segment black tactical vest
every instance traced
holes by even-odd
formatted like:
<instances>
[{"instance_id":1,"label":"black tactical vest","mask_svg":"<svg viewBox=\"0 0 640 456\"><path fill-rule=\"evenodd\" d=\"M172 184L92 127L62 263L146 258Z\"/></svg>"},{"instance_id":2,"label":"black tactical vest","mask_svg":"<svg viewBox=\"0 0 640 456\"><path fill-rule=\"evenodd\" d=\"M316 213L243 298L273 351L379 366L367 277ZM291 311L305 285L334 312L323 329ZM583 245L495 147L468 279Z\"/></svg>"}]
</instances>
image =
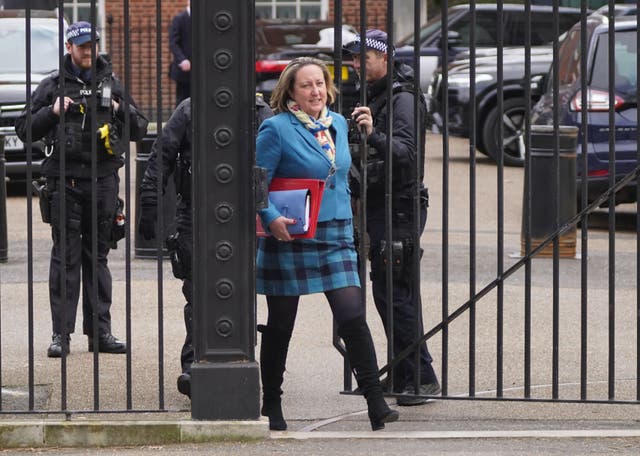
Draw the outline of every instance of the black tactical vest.
<instances>
[{"instance_id":1,"label":"black tactical vest","mask_svg":"<svg viewBox=\"0 0 640 456\"><path fill-rule=\"evenodd\" d=\"M64 96L71 98L74 102L65 113L64 135L66 160L91 163L92 147L92 141L96 141L97 162L111 158L105 147L105 143L97 131L92 131L91 112L90 102L91 98L91 83L86 83L78 78L67 77L65 81ZM112 79L110 75L97 83L96 118L95 126L96 130L109 123L113 129L113 113L111 103L110 91ZM60 142L62 138L62 132L58 131L52 154L53 158L59 159L62 148ZM103 102L103 91L105 96Z\"/></svg>"}]
</instances>

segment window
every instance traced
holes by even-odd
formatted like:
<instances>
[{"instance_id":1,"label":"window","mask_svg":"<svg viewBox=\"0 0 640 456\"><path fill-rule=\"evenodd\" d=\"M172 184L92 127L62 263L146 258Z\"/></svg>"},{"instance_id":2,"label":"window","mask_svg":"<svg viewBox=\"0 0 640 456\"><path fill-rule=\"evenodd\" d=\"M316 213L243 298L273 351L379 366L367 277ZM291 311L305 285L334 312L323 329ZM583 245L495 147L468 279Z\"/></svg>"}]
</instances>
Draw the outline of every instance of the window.
<instances>
[{"instance_id":1,"label":"window","mask_svg":"<svg viewBox=\"0 0 640 456\"><path fill-rule=\"evenodd\" d=\"M69 24L79 21L86 21L91 22L91 5L93 2L96 6L97 30L104 38L105 0L96 0L92 1L88 0L68 0L64 2L64 14ZM102 39L100 46L102 51L105 51L106 40Z\"/></svg>"},{"instance_id":2,"label":"window","mask_svg":"<svg viewBox=\"0 0 640 456\"><path fill-rule=\"evenodd\" d=\"M616 91L624 93L635 93L637 86L637 31L633 30L615 32L614 56L615 66L615 87ZM590 82L591 86L607 90L609 81L608 41L609 37L608 34L601 34L598 39L592 67L592 74Z\"/></svg>"},{"instance_id":3,"label":"window","mask_svg":"<svg viewBox=\"0 0 640 456\"><path fill-rule=\"evenodd\" d=\"M550 45L556 37L554 19L552 13L538 12L531 12L531 46L537 46ZM523 13L517 13L512 15L511 19L510 34L513 45L525 46L525 42L524 31L526 28L527 15ZM568 30L576 23L580 21L580 13L561 13L558 18L559 24L559 33L561 35Z\"/></svg>"},{"instance_id":4,"label":"window","mask_svg":"<svg viewBox=\"0 0 640 456\"><path fill-rule=\"evenodd\" d=\"M256 0L255 5L256 18L269 18L292 19L321 19L323 15L323 6L326 7L327 0Z\"/></svg>"},{"instance_id":5,"label":"window","mask_svg":"<svg viewBox=\"0 0 640 456\"><path fill-rule=\"evenodd\" d=\"M497 37L496 22L496 15L494 11L487 12L483 11L477 11L475 21L475 44L480 47L491 47L496 46ZM471 16L469 13L450 26L450 30L457 32L460 36L460 46L471 47Z\"/></svg>"}]
</instances>

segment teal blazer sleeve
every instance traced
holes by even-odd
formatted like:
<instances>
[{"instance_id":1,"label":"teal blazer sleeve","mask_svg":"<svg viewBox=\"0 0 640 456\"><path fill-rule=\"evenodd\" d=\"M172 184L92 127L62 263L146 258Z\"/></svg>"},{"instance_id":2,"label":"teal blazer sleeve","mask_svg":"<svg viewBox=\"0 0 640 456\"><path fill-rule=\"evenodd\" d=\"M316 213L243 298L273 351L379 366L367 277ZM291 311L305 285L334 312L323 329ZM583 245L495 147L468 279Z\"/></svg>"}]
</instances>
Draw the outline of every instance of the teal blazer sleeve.
<instances>
[{"instance_id":1,"label":"teal blazer sleeve","mask_svg":"<svg viewBox=\"0 0 640 456\"><path fill-rule=\"evenodd\" d=\"M267 169L267 177L269 185L273 177L296 178L309 178L326 180L318 221L352 219L348 173L351 163L351 158L348 147L346 119L339 114L329 111L332 120L331 130L336 147L335 163L333 163L322 149L314 136L289 112L281 113L264 121L259 129L256 146L256 165ZM267 208L259 211L263 226L267 227L276 218L281 215L270 203Z\"/></svg>"}]
</instances>

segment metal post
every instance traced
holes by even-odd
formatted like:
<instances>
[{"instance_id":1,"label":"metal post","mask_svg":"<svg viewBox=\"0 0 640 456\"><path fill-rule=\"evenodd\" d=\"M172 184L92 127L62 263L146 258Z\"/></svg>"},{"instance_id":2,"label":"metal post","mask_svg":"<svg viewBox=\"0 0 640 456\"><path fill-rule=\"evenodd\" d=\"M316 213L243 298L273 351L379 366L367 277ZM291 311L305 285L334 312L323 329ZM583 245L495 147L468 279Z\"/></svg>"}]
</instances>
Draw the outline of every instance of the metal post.
<instances>
[{"instance_id":1,"label":"metal post","mask_svg":"<svg viewBox=\"0 0 640 456\"><path fill-rule=\"evenodd\" d=\"M6 184L5 163L4 146L5 136L0 133L0 262L6 262L8 259L8 240L6 202Z\"/></svg>"},{"instance_id":2,"label":"metal post","mask_svg":"<svg viewBox=\"0 0 640 456\"><path fill-rule=\"evenodd\" d=\"M192 0L193 52L192 81L192 111L194 131L192 172L193 182L194 261L193 266L194 296L194 330L195 362L192 368L192 418L202 420L255 419L259 417L259 372L255 357L255 284L253 271L255 259L255 210L252 172L255 151L254 130L255 80L254 69L254 2L240 2L233 0L204 1Z\"/></svg>"}]
</instances>

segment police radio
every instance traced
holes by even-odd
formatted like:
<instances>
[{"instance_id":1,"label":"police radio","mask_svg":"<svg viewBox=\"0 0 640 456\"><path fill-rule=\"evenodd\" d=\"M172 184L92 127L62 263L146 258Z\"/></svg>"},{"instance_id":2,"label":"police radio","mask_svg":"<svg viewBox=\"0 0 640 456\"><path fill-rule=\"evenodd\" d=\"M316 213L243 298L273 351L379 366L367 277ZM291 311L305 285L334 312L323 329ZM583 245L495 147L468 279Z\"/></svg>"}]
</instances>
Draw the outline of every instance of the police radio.
<instances>
[{"instance_id":1,"label":"police radio","mask_svg":"<svg viewBox=\"0 0 640 456\"><path fill-rule=\"evenodd\" d=\"M111 107L112 88L112 84L110 80L105 80L102 85L100 90L98 91L99 99L99 104L101 108L107 109Z\"/></svg>"}]
</instances>

